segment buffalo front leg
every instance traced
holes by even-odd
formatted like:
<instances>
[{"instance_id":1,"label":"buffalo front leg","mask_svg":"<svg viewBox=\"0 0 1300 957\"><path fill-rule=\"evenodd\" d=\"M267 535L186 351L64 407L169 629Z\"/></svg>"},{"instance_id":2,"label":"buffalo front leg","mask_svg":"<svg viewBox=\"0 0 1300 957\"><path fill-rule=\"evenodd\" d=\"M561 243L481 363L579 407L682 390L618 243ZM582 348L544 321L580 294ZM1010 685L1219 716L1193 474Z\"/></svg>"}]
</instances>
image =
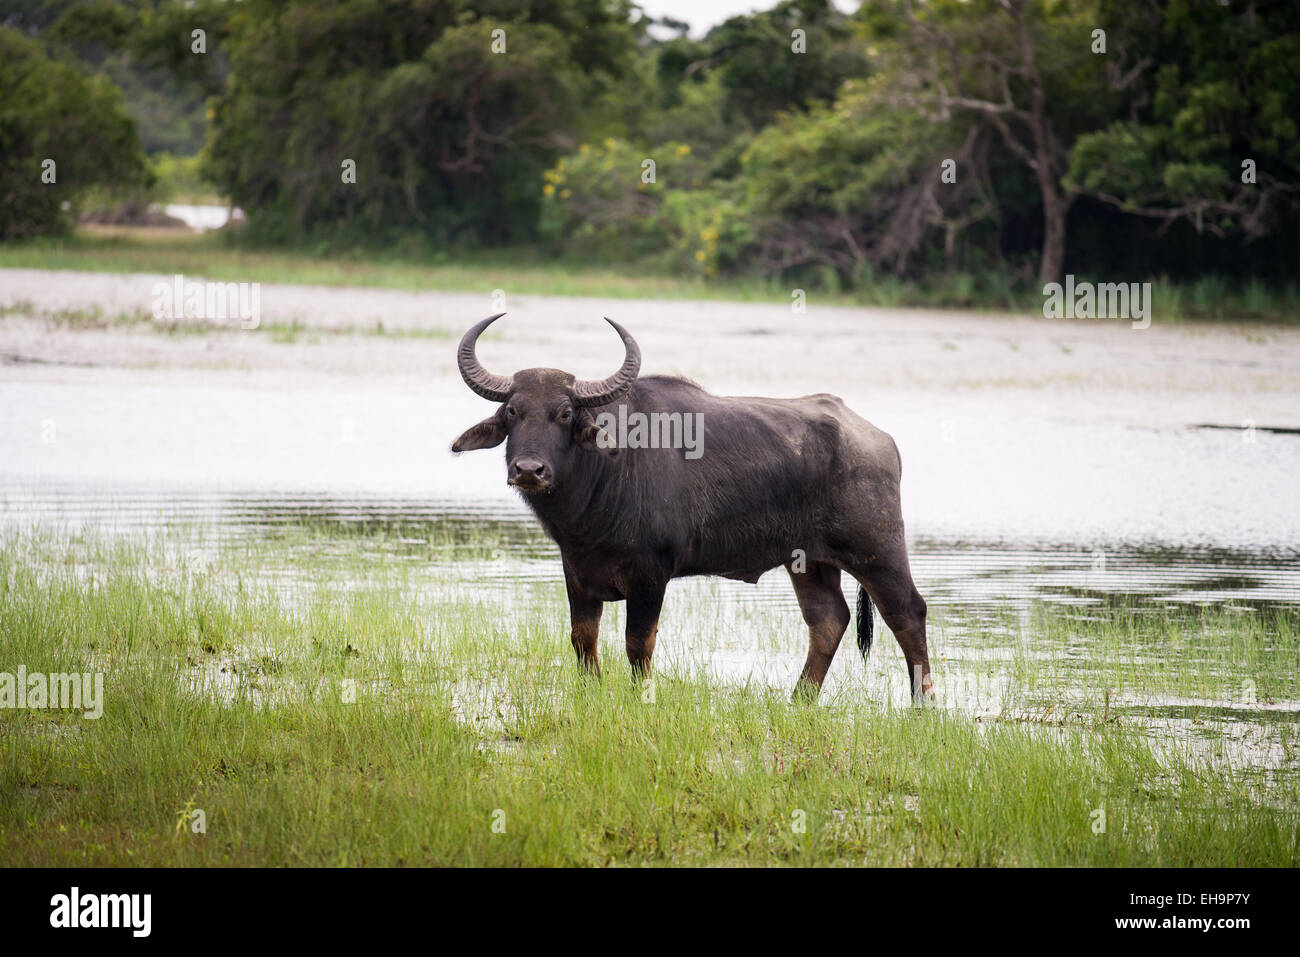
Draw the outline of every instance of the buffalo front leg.
<instances>
[{"instance_id":1,"label":"buffalo front leg","mask_svg":"<svg viewBox=\"0 0 1300 957\"><path fill-rule=\"evenodd\" d=\"M640 585L630 591L627 598L626 651L635 677L643 679L651 676L651 660L656 642L658 622L665 592L665 584L651 583Z\"/></svg>"},{"instance_id":2,"label":"buffalo front leg","mask_svg":"<svg viewBox=\"0 0 1300 957\"><path fill-rule=\"evenodd\" d=\"M586 595L571 578L566 575L566 582L571 618L571 639L580 668L585 673L599 677L600 671L598 652L599 627L603 608L603 603Z\"/></svg>"}]
</instances>

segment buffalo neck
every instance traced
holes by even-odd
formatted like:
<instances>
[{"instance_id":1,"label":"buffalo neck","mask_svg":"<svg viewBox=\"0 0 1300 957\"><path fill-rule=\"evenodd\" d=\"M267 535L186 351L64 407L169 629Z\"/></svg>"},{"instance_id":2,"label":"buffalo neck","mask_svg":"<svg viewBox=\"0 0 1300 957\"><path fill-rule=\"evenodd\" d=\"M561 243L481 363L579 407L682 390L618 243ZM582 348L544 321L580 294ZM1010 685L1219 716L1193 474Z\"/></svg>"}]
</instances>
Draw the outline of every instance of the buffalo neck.
<instances>
[{"instance_id":1,"label":"buffalo neck","mask_svg":"<svg viewBox=\"0 0 1300 957\"><path fill-rule=\"evenodd\" d=\"M613 544L621 540L634 541L643 535L641 509L637 507L636 487L641 477L632 464L630 450L622 450L615 456L584 450L576 450L567 474L549 492L525 495L525 501L538 517L548 534L563 546L575 546Z\"/></svg>"}]
</instances>

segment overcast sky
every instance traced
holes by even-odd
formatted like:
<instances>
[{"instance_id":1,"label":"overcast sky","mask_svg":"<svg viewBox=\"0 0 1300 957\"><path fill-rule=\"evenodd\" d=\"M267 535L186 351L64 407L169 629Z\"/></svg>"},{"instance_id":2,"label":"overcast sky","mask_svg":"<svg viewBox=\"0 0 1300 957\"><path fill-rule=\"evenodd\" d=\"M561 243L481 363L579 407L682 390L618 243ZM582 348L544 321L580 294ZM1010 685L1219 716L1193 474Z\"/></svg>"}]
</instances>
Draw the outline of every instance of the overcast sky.
<instances>
[{"instance_id":1,"label":"overcast sky","mask_svg":"<svg viewBox=\"0 0 1300 957\"><path fill-rule=\"evenodd\" d=\"M692 24L691 36L701 36L714 26L733 16L772 8L780 0L638 0L639 4L650 16L659 17L667 16ZM835 7L846 12L855 11L859 0L833 0Z\"/></svg>"}]
</instances>

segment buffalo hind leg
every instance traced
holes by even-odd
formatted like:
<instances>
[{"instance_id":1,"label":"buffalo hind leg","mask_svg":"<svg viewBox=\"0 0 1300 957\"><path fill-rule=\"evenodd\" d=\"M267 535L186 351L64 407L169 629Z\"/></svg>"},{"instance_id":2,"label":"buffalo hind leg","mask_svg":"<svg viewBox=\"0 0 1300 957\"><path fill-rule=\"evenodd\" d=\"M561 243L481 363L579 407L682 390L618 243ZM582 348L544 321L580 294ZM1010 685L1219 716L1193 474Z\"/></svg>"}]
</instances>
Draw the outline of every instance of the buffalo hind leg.
<instances>
[{"instance_id":1,"label":"buffalo hind leg","mask_svg":"<svg viewBox=\"0 0 1300 957\"><path fill-rule=\"evenodd\" d=\"M793 695L794 700L816 700L834 656L850 620L850 613L841 589L839 568L825 564L813 562L802 573L787 565L796 596L809 631L809 649L807 658Z\"/></svg>"},{"instance_id":2,"label":"buffalo hind leg","mask_svg":"<svg viewBox=\"0 0 1300 957\"><path fill-rule=\"evenodd\" d=\"M651 674L651 660L656 642L658 622L666 588L662 583L640 583L629 590L627 598L627 618L625 636L627 654L634 676L639 679L649 678Z\"/></svg>"},{"instance_id":3,"label":"buffalo hind leg","mask_svg":"<svg viewBox=\"0 0 1300 957\"><path fill-rule=\"evenodd\" d=\"M580 668L584 673L597 677L601 676L598 651L599 627L603 609L602 602L591 598L582 592L566 574L566 581L571 617L571 639Z\"/></svg>"},{"instance_id":4,"label":"buffalo hind leg","mask_svg":"<svg viewBox=\"0 0 1300 957\"><path fill-rule=\"evenodd\" d=\"M928 655L926 620L928 606L913 584L906 551L901 548L881 556L864 569L849 569L866 590L898 642L906 660L913 703L921 704L934 699L933 683Z\"/></svg>"}]
</instances>

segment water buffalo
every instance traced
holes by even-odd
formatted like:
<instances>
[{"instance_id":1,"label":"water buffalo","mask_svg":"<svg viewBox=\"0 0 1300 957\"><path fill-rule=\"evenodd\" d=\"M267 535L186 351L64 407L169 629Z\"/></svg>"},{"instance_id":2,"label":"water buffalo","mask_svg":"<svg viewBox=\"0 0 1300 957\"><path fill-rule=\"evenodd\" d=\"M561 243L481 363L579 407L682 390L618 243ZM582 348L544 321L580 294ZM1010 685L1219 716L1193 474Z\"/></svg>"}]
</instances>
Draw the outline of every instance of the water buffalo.
<instances>
[{"instance_id":1,"label":"water buffalo","mask_svg":"<svg viewBox=\"0 0 1300 957\"><path fill-rule=\"evenodd\" d=\"M532 368L505 377L487 372L476 357L476 340L501 313L473 325L458 344L458 365L464 381L477 394L500 405L489 417L465 431L451 446L456 453L506 444L507 476L560 549L571 614L572 642L581 666L599 674L598 635L603 601L627 601L626 652L636 674L648 674L667 582L682 576L715 575L751 582L778 565L787 568L810 635L809 652L794 694L816 697L851 617L839 583L844 569L859 582L857 640L864 658L871 648L873 600L905 654L914 700L932 695L926 636L926 606L911 577L900 508L901 461L893 439L848 409L838 397L822 394L791 399L714 396L686 378L639 376L640 350L630 333L607 318L624 343L625 359L619 371L603 381L582 381L558 369ZM691 419L703 425L697 450L618 439L609 429L639 415L669 421Z\"/></svg>"}]
</instances>

